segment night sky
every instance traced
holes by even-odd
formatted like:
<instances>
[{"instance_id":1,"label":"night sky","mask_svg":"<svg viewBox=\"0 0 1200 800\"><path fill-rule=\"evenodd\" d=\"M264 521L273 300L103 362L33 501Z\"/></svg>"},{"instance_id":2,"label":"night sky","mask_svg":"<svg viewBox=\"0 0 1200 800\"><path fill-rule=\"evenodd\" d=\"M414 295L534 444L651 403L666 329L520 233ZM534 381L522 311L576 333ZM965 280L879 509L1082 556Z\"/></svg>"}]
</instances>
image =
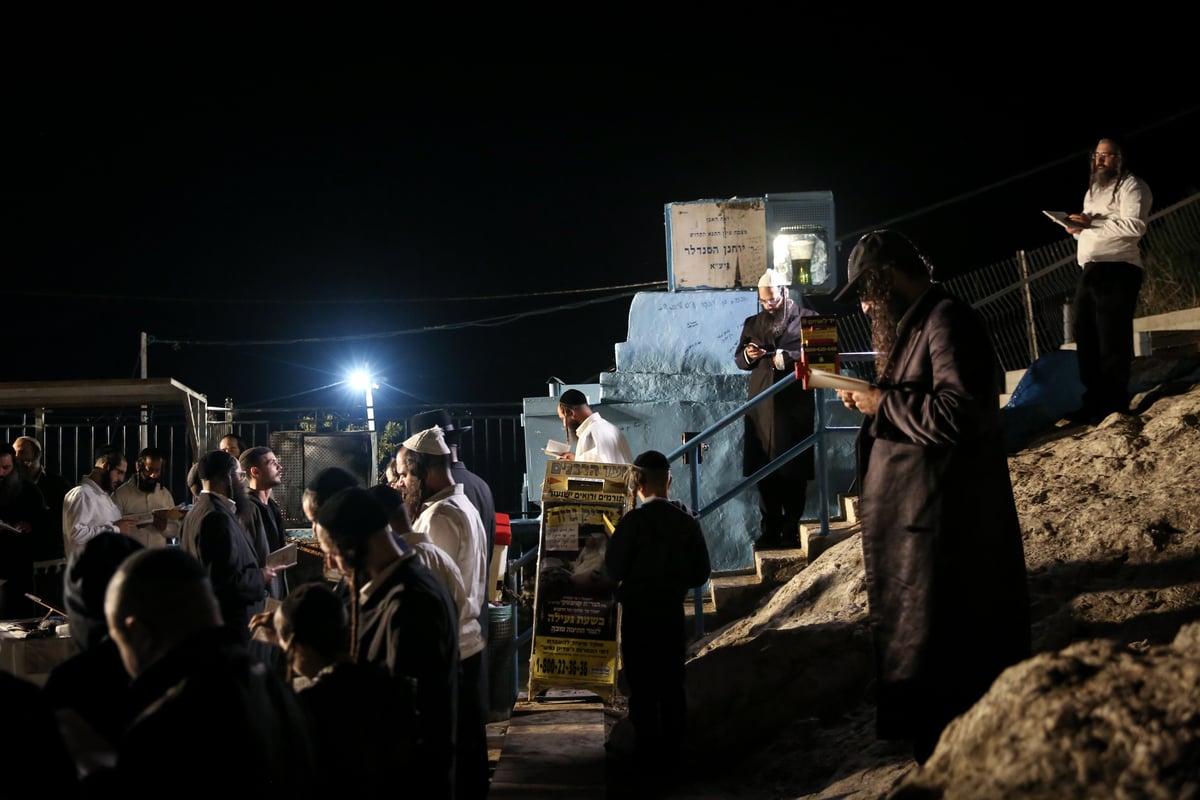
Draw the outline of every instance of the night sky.
<instances>
[{"instance_id":1,"label":"night sky","mask_svg":"<svg viewBox=\"0 0 1200 800\"><path fill-rule=\"evenodd\" d=\"M1040 209L1078 210L1087 183L1087 154L1102 135L1123 141L1131 168L1150 183L1157 210L1200 189L1200 108L1195 91L1142 96L1139 80L1092 98L1009 77L975 81L968 90L944 71L945 54L906 54L904 81L833 78L817 89L753 71L664 65L650 70L494 67L472 73L384 59L198 64L63 61L8 77L4 209L9 334L3 382L137 377L140 332L150 334L149 375L176 379L218 404L229 396L240 407L332 404L347 395L337 384L350 366L367 363L384 379L376 404L509 402L546 394L547 378L589 383L614 365L613 347L626 336L629 292L666 282L665 204L826 189L834 195L841 265L858 234L885 224L905 231L926 250L944 278L985 266L1063 235Z\"/></svg>"}]
</instances>

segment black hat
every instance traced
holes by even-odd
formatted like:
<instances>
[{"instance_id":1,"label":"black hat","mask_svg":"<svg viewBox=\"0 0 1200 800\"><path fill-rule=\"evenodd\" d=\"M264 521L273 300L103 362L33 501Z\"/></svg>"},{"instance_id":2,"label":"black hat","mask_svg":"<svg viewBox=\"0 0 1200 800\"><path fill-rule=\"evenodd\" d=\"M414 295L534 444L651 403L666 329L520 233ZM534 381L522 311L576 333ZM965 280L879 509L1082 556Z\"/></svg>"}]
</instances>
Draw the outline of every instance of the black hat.
<instances>
[{"instance_id":1,"label":"black hat","mask_svg":"<svg viewBox=\"0 0 1200 800\"><path fill-rule=\"evenodd\" d=\"M447 411L443 409L437 409L416 414L409 419L409 430L415 433L436 426L441 427L446 441L456 442L463 433L471 430L471 426L456 427Z\"/></svg>"},{"instance_id":2,"label":"black hat","mask_svg":"<svg viewBox=\"0 0 1200 800\"><path fill-rule=\"evenodd\" d=\"M73 638L86 649L96 646L107 632L105 625L104 601L108 583L122 562L134 552L143 549L143 545L136 539L117 532L107 531L98 534L70 553L64 583L64 604L69 615Z\"/></svg>"},{"instance_id":3,"label":"black hat","mask_svg":"<svg viewBox=\"0 0 1200 800\"><path fill-rule=\"evenodd\" d=\"M925 258L907 237L893 230L881 229L863 235L853 248L849 256L847 270L847 284L832 298L837 302L852 299L861 287L863 276L875 267L883 265L899 265L907 272L913 272L916 265L928 271L929 265Z\"/></svg>"}]
</instances>

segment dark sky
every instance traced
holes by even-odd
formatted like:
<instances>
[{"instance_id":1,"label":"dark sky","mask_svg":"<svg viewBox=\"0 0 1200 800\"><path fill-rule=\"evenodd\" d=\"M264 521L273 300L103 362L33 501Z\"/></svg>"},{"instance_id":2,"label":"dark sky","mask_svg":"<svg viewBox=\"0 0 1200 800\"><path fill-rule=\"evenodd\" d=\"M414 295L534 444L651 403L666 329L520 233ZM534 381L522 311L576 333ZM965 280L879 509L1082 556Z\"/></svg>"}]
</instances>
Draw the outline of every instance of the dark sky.
<instances>
[{"instance_id":1,"label":"dark sky","mask_svg":"<svg viewBox=\"0 0 1200 800\"><path fill-rule=\"evenodd\" d=\"M137 377L140 331L150 334L149 374L176 379L218 403L282 406L337 402L346 390L310 391L340 381L349 365L368 363L385 379L375 403L513 402L545 394L547 377L585 383L613 365L613 346L625 338L629 299L606 287L634 287L667 280L664 209L667 203L799 191L832 191L839 239L888 223L912 235L947 278L1045 244L1062 233L1039 209L1078 209L1086 184L1087 154L1102 135L1123 141L1131 168L1149 181L1158 209L1200 189L1198 93L1143 93L1141 79L1085 97L1007 75L965 85L945 70L945 54L908 53L900 81L879 62L880 81L832 77L813 88L747 68L662 65L642 70L492 66L469 73L385 58L188 64L64 60L9 76L4 202L5 278L16 332L1 381Z\"/></svg>"}]
</instances>

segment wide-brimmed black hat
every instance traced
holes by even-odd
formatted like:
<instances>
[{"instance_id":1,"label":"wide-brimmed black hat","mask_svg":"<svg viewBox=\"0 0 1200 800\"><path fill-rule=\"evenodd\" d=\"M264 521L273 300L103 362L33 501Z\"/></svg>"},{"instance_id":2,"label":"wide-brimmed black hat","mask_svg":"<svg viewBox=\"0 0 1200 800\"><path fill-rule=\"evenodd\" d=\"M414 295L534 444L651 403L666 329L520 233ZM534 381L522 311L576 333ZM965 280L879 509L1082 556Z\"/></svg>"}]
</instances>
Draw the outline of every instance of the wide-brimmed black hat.
<instances>
[{"instance_id":1,"label":"wide-brimmed black hat","mask_svg":"<svg viewBox=\"0 0 1200 800\"><path fill-rule=\"evenodd\" d=\"M899 265L903 268L913 267L919 263L928 272L929 266L923 255L907 237L895 230L881 229L863 235L850 253L847 268L847 282L834 296L834 302L854 300L859 292L864 276L873 269L886 265Z\"/></svg>"},{"instance_id":2,"label":"wide-brimmed black hat","mask_svg":"<svg viewBox=\"0 0 1200 800\"><path fill-rule=\"evenodd\" d=\"M456 427L447 411L442 408L418 413L409 419L409 430L414 433L436 426L441 427L445 439L452 442L458 440L462 434L471 430L471 426Z\"/></svg>"}]
</instances>

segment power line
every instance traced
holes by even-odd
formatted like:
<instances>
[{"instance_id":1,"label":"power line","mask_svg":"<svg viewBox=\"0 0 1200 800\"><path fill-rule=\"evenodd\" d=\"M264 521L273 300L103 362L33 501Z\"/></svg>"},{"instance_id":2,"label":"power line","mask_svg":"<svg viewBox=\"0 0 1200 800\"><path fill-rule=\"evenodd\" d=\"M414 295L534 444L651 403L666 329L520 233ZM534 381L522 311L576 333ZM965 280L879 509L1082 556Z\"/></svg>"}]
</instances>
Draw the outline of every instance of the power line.
<instances>
[{"instance_id":1,"label":"power line","mask_svg":"<svg viewBox=\"0 0 1200 800\"><path fill-rule=\"evenodd\" d=\"M271 346L354 341L390 338L474 327L494 327L511 323L527 318L576 309L611 301L637 294L639 291L625 291L614 295L536 310L456 323L451 323L404 330L328 337L309 337L268 340L185 340L163 339L147 334L147 344L166 344L177 348L185 346ZM666 281L638 285L640 286L666 286Z\"/></svg>"}]
</instances>

